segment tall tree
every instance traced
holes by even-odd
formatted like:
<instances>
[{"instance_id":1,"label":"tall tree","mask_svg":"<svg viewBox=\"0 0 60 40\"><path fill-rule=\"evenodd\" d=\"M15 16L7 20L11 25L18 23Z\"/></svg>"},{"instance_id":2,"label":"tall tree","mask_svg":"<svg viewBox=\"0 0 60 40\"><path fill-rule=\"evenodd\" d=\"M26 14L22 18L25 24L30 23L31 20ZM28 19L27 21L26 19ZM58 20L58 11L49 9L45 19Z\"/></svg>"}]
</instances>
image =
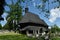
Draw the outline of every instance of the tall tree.
<instances>
[{"instance_id":1,"label":"tall tree","mask_svg":"<svg viewBox=\"0 0 60 40\"><path fill-rule=\"evenodd\" d=\"M22 11L21 2L22 1L18 0L17 1L15 4L13 0L11 0L12 4L10 5L11 4L6 4L10 9L10 11L4 11L9 13L6 19L7 19L7 25L9 25L10 29L15 28L18 21L19 22L20 21L22 16Z\"/></svg>"},{"instance_id":2,"label":"tall tree","mask_svg":"<svg viewBox=\"0 0 60 40\"><path fill-rule=\"evenodd\" d=\"M15 19L15 21L17 17L17 20L21 19L22 13L22 9L19 3L21 2L18 1L14 4L13 0L11 0L12 4L11 5L7 4L8 7L9 5L10 10L9 14L7 18L10 17L12 19L10 20Z\"/></svg>"}]
</instances>

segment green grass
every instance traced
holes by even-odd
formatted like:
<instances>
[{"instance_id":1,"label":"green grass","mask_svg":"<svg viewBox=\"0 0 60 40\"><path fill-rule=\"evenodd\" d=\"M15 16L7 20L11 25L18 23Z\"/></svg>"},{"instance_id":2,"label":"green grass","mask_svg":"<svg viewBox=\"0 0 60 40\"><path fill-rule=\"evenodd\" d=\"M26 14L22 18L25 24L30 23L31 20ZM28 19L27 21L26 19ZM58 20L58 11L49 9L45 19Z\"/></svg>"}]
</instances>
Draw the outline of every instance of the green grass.
<instances>
[{"instance_id":1,"label":"green grass","mask_svg":"<svg viewBox=\"0 0 60 40\"><path fill-rule=\"evenodd\" d=\"M11 32L12 33L0 33L0 40L35 40L35 38L31 38L26 36L26 35L19 34Z\"/></svg>"},{"instance_id":2,"label":"green grass","mask_svg":"<svg viewBox=\"0 0 60 40\"><path fill-rule=\"evenodd\" d=\"M0 34L0 40L36 40L36 38L27 37L26 35L16 33L12 32L3 33L5 32L1 33ZM51 40L60 40L60 38L58 37L51 37Z\"/></svg>"},{"instance_id":3,"label":"green grass","mask_svg":"<svg viewBox=\"0 0 60 40\"><path fill-rule=\"evenodd\" d=\"M60 37L53 37L55 38L51 38L51 40L60 40Z\"/></svg>"},{"instance_id":4,"label":"green grass","mask_svg":"<svg viewBox=\"0 0 60 40\"><path fill-rule=\"evenodd\" d=\"M54 37L54 33L53 32L50 36L50 39L53 40L60 40L60 36L56 35Z\"/></svg>"}]
</instances>

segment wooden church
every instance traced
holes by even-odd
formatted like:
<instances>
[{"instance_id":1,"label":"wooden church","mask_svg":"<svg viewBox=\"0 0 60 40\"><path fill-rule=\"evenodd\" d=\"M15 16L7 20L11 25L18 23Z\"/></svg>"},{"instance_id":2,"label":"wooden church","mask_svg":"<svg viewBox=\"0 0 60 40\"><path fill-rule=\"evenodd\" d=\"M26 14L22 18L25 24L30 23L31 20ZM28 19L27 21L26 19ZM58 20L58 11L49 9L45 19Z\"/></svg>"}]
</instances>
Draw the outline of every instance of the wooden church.
<instances>
[{"instance_id":1,"label":"wooden church","mask_svg":"<svg viewBox=\"0 0 60 40\"><path fill-rule=\"evenodd\" d=\"M45 20L40 19L38 15L35 14L28 11L28 8L25 8L25 14L21 20L18 25L19 25L20 34L21 33L26 34L28 36L38 36L42 33L48 29L48 25L43 21Z\"/></svg>"}]
</instances>

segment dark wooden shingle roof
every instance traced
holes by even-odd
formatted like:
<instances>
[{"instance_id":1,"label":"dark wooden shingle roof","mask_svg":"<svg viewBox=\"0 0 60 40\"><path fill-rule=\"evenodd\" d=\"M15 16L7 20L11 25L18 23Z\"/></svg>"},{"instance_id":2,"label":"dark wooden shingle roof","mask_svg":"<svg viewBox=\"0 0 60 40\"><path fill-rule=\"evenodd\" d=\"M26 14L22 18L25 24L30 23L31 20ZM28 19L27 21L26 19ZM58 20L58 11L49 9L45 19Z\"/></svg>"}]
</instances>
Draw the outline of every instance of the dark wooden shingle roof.
<instances>
[{"instance_id":1,"label":"dark wooden shingle roof","mask_svg":"<svg viewBox=\"0 0 60 40\"><path fill-rule=\"evenodd\" d=\"M30 22L39 24L43 25L48 26L45 22L45 21L39 18L39 16L33 13L29 12L25 13L25 14L20 22L21 23L25 23Z\"/></svg>"}]
</instances>

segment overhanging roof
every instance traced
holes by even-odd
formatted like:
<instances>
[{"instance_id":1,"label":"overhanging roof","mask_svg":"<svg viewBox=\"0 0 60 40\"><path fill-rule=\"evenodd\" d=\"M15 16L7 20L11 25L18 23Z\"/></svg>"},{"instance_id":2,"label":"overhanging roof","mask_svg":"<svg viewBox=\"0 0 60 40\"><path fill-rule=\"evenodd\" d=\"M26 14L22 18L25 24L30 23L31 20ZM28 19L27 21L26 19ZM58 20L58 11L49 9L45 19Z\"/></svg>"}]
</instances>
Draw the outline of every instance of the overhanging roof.
<instances>
[{"instance_id":1,"label":"overhanging roof","mask_svg":"<svg viewBox=\"0 0 60 40\"><path fill-rule=\"evenodd\" d=\"M25 14L20 22L20 23L24 23L31 22L41 24L47 26L48 26L45 22L45 21L39 18L39 16L33 13L29 12L25 13Z\"/></svg>"}]
</instances>

